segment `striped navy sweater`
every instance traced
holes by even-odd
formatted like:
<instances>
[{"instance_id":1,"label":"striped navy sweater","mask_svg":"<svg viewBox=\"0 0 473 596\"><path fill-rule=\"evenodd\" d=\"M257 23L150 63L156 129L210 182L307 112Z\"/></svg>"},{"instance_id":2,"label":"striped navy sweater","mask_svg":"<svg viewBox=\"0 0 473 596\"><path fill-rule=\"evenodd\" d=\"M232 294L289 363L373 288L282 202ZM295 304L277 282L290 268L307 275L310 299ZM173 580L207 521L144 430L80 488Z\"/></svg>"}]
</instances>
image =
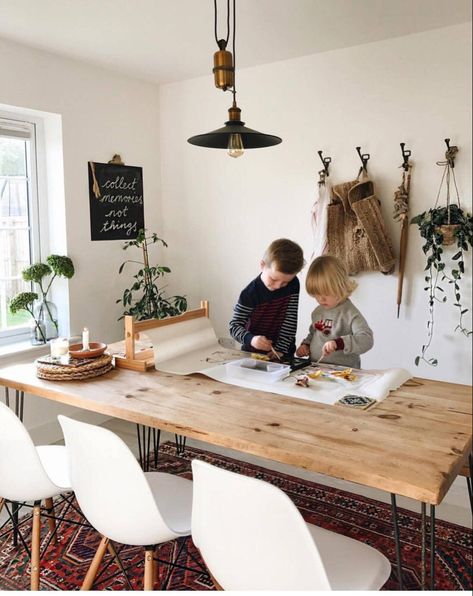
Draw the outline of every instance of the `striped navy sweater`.
<instances>
[{"instance_id":1,"label":"striped navy sweater","mask_svg":"<svg viewBox=\"0 0 473 596\"><path fill-rule=\"evenodd\" d=\"M233 316L229 326L231 336L242 345L242 350L253 352L259 352L251 346L251 339L256 335L261 335L273 341L274 348L280 353L293 355L295 348L295 338L297 327L298 304L300 287L299 281L296 276L286 287L272 291L266 288L259 275L241 292L238 302L235 306Z\"/></svg>"}]
</instances>

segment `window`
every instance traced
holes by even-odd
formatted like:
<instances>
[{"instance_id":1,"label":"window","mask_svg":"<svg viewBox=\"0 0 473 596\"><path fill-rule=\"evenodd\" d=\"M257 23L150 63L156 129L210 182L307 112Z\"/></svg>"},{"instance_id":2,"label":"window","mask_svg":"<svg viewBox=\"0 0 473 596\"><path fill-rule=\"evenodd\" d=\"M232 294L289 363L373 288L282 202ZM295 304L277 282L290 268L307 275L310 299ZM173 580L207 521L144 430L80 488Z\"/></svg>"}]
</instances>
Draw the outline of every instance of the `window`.
<instances>
[{"instance_id":1,"label":"window","mask_svg":"<svg viewBox=\"0 0 473 596\"><path fill-rule=\"evenodd\" d=\"M4 118L0 117L0 343L7 343L24 339L28 336L31 319L27 311L21 311L14 315L10 313L8 305L12 297L19 292L32 290L31 284L23 281L21 275L22 269L39 259L38 202L36 172L36 145L35 124L18 120Z\"/></svg>"}]
</instances>

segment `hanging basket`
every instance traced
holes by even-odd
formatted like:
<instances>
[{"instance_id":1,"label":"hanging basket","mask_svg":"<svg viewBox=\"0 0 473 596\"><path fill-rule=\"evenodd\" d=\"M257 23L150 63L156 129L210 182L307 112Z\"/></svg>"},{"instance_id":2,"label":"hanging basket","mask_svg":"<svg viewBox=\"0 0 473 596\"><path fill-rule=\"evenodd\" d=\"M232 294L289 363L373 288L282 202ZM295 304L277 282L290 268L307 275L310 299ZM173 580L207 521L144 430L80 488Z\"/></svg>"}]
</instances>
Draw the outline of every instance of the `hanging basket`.
<instances>
[{"instance_id":1,"label":"hanging basket","mask_svg":"<svg viewBox=\"0 0 473 596\"><path fill-rule=\"evenodd\" d=\"M448 246L453 245L456 241L456 234L457 230L461 228L460 224L445 224L436 227L436 232L442 235L443 239L442 243L444 246Z\"/></svg>"}]
</instances>

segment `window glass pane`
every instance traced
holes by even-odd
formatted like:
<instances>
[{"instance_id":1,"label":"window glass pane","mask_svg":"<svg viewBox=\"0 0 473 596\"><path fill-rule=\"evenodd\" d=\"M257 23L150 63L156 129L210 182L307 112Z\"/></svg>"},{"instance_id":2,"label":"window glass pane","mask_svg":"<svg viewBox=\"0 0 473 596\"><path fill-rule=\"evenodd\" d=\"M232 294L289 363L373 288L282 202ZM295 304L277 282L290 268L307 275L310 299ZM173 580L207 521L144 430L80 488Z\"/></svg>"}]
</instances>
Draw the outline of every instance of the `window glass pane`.
<instances>
[{"instance_id":1,"label":"window glass pane","mask_svg":"<svg viewBox=\"0 0 473 596\"><path fill-rule=\"evenodd\" d=\"M31 316L24 310L12 315L9 310L8 305L12 297L21 292L31 290L31 284L24 282L21 276L21 270L30 264L30 249L29 192L27 164L27 145L30 141L0 137L0 332L24 325L28 325Z\"/></svg>"},{"instance_id":2,"label":"window glass pane","mask_svg":"<svg viewBox=\"0 0 473 596\"><path fill-rule=\"evenodd\" d=\"M0 137L0 176L26 176L26 166L25 145L25 141L19 139L15 139Z\"/></svg>"}]
</instances>

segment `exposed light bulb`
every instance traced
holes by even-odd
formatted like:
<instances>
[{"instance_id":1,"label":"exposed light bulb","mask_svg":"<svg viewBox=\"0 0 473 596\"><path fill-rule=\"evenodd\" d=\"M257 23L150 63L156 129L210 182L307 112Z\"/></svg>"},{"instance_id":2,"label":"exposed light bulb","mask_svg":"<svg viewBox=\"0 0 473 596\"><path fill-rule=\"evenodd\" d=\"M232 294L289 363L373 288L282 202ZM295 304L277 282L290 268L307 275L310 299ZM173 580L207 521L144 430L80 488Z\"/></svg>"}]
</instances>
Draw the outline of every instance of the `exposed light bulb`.
<instances>
[{"instance_id":1,"label":"exposed light bulb","mask_svg":"<svg viewBox=\"0 0 473 596\"><path fill-rule=\"evenodd\" d=\"M228 146L228 155L234 158L241 157L244 153L244 148L242 138L239 133L234 133L230 135Z\"/></svg>"}]
</instances>

